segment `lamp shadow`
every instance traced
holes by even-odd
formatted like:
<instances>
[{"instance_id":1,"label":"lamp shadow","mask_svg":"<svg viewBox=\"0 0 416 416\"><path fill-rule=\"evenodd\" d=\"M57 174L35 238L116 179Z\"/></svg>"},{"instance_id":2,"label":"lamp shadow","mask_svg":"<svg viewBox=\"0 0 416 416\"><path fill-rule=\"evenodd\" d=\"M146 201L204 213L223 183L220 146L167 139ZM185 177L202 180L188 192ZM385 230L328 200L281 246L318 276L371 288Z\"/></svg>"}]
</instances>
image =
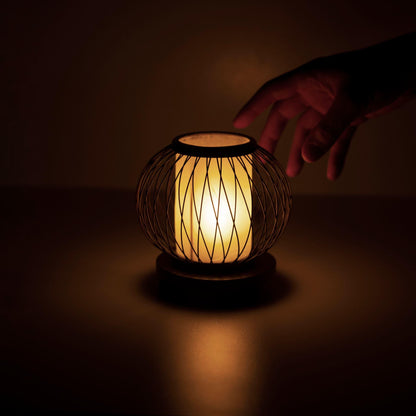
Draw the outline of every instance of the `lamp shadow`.
<instances>
[{"instance_id":1,"label":"lamp shadow","mask_svg":"<svg viewBox=\"0 0 416 416\"><path fill-rule=\"evenodd\" d=\"M139 293L150 300L170 307L193 310L222 312L252 309L269 306L285 299L293 293L295 289L293 281L286 276L277 271L272 272L259 277L237 280L218 281L183 279L171 279L155 271L140 278L138 286Z\"/></svg>"}]
</instances>

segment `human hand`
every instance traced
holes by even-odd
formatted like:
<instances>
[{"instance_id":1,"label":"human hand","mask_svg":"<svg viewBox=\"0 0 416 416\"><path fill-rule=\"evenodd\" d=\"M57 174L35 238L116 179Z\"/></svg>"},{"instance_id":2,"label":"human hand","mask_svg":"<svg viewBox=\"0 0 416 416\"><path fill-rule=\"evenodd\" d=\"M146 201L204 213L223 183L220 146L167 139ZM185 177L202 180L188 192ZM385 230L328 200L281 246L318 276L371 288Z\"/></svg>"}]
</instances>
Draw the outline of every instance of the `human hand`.
<instances>
[{"instance_id":1,"label":"human hand","mask_svg":"<svg viewBox=\"0 0 416 416\"><path fill-rule=\"evenodd\" d=\"M272 154L289 119L301 114L297 122L286 170L287 174L292 177L299 174L305 162L314 162L329 151L327 174L328 179L335 180L341 173L351 140L358 126L366 120L388 112L410 99L415 94L415 67L414 60L409 62L407 45L411 42L414 46L415 34L411 34L365 49L316 59L294 70L269 81L261 87L236 116L234 123L235 128L245 128L260 114L273 104L259 142L260 145Z\"/></svg>"}]
</instances>

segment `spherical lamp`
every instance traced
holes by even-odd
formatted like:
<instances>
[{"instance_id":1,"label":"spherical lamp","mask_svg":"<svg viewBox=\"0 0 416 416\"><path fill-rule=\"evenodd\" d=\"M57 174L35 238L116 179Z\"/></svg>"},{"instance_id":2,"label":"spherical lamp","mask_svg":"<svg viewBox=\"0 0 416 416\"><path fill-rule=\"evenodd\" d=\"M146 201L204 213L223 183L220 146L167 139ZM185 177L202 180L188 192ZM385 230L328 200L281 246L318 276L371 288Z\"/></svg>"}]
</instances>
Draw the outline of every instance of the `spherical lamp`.
<instances>
[{"instance_id":1,"label":"spherical lamp","mask_svg":"<svg viewBox=\"0 0 416 416\"><path fill-rule=\"evenodd\" d=\"M154 156L145 167L140 177L137 190L137 209L139 222L148 239L164 253L157 258L158 271L173 275L201 279L234 279L248 277L267 272L275 266L274 259L266 252L275 242L286 226L291 208L291 193L285 174L274 157L258 145L253 138L239 134L223 132L199 132L181 135L175 138L172 143Z\"/></svg>"}]
</instances>

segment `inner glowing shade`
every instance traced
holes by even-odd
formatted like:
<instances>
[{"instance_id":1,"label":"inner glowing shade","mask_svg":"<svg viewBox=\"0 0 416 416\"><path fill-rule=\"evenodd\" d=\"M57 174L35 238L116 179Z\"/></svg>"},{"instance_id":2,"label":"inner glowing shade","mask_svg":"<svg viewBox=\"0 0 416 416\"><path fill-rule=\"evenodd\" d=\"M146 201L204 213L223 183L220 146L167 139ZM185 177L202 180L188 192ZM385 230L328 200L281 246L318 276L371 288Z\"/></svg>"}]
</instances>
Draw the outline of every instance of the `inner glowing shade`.
<instances>
[{"instance_id":1,"label":"inner glowing shade","mask_svg":"<svg viewBox=\"0 0 416 416\"><path fill-rule=\"evenodd\" d=\"M249 256L252 245L251 221L252 205L251 187L252 169L251 156L247 155L243 156L222 158L214 158L194 157L177 154L175 168L175 231L176 249L178 256L185 259L209 263L224 263L243 260ZM212 145L212 138L218 142L223 139L205 134L196 139L201 143L208 140ZM241 140L246 138L229 135L241 144ZM228 137L226 146L231 145Z\"/></svg>"}]
</instances>

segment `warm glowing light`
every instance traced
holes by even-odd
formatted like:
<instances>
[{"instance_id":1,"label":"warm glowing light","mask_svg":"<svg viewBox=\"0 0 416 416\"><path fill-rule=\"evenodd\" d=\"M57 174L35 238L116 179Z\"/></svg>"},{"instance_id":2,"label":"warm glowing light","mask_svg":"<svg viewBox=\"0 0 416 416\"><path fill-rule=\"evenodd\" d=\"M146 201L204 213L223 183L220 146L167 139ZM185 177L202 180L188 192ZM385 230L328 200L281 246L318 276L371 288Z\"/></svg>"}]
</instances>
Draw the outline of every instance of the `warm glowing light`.
<instances>
[{"instance_id":1,"label":"warm glowing light","mask_svg":"<svg viewBox=\"0 0 416 416\"><path fill-rule=\"evenodd\" d=\"M175 237L177 245L176 250L180 257L195 261L218 263L243 260L249 256L252 246L252 230L251 226L252 206L251 184L252 172L252 161L250 155L212 158L188 156L177 154L175 169Z\"/></svg>"},{"instance_id":2,"label":"warm glowing light","mask_svg":"<svg viewBox=\"0 0 416 416\"><path fill-rule=\"evenodd\" d=\"M259 352L257 328L252 322L244 320L224 319L205 317L197 320L186 317L182 317L179 324L168 328L164 333L168 335L167 342L170 353L166 355L166 389L172 392L173 405L178 409L177 414L198 415L247 415L256 414L261 404L261 386L258 382L264 376L259 370L263 357Z\"/></svg>"}]
</instances>

